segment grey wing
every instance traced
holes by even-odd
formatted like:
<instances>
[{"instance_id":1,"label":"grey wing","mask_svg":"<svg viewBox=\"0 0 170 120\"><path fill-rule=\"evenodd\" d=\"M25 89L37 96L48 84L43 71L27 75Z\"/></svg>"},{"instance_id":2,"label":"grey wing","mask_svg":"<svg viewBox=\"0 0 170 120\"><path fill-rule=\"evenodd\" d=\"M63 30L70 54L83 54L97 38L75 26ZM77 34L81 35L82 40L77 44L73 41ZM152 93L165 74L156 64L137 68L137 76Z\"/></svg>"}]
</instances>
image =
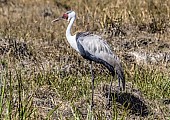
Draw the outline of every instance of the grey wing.
<instances>
[{"instance_id":1,"label":"grey wing","mask_svg":"<svg viewBox=\"0 0 170 120\"><path fill-rule=\"evenodd\" d=\"M81 36L80 34L78 38L77 36L77 40L79 44L83 47L84 51L84 52L88 52L92 57L100 58L101 59L114 66L115 62L118 62L119 64L120 61L118 57L112 52L109 46L106 42L106 41L103 40L102 37L101 37L97 35L86 33L82 33Z\"/></svg>"},{"instance_id":2,"label":"grey wing","mask_svg":"<svg viewBox=\"0 0 170 120\"><path fill-rule=\"evenodd\" d=\"M80 35L80 32L76 39L77 41L77 45L80 53L84 58L89 59L93 61L101 63L107 67L112 74L114 74L114 71L116 71L116 73L118 76L119 82L119 86L120 84L120 79L122 82L123 91L125 88L125 78L123 70L121 63L119 59L111 50L109 46L100 36L92 34L86 33L85 34L81 33Z\"/></svg>"}]
</instances>

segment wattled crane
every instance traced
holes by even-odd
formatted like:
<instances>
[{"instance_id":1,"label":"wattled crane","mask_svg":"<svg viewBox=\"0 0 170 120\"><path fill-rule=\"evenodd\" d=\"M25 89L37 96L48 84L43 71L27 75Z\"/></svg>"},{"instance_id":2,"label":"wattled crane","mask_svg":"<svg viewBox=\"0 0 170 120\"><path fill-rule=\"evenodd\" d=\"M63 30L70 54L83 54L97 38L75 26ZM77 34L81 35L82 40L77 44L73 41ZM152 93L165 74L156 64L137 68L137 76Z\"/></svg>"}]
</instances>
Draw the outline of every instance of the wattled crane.
<instances>
[{"instance_id":1,"label":"wattled crane","mask_svg":"<svg viewBox=\"0 0 170 120\"><path fill-rule=\"evenodd\" d=\"M123 70L120 59L113 53L108 44L104 41L102 37L88 32L80 32L72 36L71 33L71 28L76 18L76 13L73 11L67 11L67 12L63 14L63 16L56 19L51 22L55 22L62 19L69 21L68 28L67 26L66 32L66 36L67 40L72 47L74 49L84 58L90 61L90 67L92 79L92 93L91 108L92 110L94 103L93 104L94 88L94 76L92 68L92 61L102 64L108 69L113 77L115 76L115 72L117 74L119 86L120 88L120 82L121 80L123 90L125 90L125 78ZM109 92L108 99L109 99L111 95L112 79L111 79Z\"/></svg>"}]
</instances>

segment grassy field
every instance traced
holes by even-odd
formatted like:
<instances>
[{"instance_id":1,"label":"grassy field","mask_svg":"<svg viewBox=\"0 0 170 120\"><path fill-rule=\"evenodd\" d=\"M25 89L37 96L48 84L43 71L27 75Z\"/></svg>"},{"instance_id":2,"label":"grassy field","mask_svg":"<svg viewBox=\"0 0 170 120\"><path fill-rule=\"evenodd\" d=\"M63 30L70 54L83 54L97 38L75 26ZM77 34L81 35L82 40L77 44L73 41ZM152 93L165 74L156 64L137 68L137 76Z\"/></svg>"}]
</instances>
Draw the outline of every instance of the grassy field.
<instances>
[{"instance_id":1,"label":"grassy field","mask_svg":"<svg viewBox=\"0 0 170 120\"><path fill-rule=\"evenodd\" d=\"M168 0L102 0L71 0L73 1L63 0L0 0L0 119L19 120L38 120L42 119L51 120L106 120L110 119L117 120L142 120L170 120L170 45L170 1ZM77 19L72 29L72 34L81 31L91 31L104 37L122 61L126 78L126 91L121 93L117 89L117 81L115 76L112 91L112 105L108 110L106 107L106 97L108 93L108 87L111 77L108 71L102 65L94 64L95 80L95 94L94 99L95 103L94 110L90 113L91 89L91 76L89 68L89 63L79 55L71 48L66 40L65 31L68 24L66 21L61 21L52 25L51 21L60 16L68 10L74 10L77 14Z\"/></svg>"}]
</instances>

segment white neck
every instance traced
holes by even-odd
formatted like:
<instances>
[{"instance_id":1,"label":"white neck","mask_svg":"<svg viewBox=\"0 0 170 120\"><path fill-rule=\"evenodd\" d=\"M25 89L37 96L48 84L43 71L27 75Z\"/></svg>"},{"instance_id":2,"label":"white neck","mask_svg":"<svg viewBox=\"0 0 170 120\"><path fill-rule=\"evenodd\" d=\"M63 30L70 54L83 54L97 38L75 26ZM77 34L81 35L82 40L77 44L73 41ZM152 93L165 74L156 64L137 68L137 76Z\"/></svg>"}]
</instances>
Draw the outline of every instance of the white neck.
<instances>
[{"instance_id":1,"label":"white neck","mask_svg":"<svg viewBox=\"0 0 170 120\"><path fill-rule=\"evenodd\" d=\"M68 40L70 36L71 38L71 28L74 22L75 18L74 16L72 19L71 17L71 19L68 26L66 32L66 36Z\"/></svg>"},{"instance_id":2,"label":"white neck","mask_svg":"<svg viewBox=\"0 0 170 120\"><path fill-rule=\"evenodd\" d=\"M76 35L72 36L71 33L71 28L74 22L75 18L74 16L73 19L72 17L67 28L66 33L66 37L69 43L75 50L79 52L78 48L77 47L76 39Z\"/></svg>"}]
</instances>

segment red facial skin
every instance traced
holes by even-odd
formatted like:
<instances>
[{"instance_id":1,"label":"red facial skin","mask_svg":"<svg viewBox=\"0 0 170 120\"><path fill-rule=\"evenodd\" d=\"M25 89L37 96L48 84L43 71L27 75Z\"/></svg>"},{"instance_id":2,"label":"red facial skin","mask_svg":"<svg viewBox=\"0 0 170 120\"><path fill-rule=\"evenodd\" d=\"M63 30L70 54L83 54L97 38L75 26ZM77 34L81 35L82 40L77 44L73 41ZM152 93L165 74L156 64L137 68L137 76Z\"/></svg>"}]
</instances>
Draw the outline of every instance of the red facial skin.
<instances>
[{"instance_id":1,"label":"red facial skin","mask_svg":"<svg viewBox=\"0 0 170 120\"><path fill-rule=\"evenodd\" d=\"M67 20L68 18L68 14L64 13L66 14L63 14L62 18Z\"/></svg>"}]
</instances>

